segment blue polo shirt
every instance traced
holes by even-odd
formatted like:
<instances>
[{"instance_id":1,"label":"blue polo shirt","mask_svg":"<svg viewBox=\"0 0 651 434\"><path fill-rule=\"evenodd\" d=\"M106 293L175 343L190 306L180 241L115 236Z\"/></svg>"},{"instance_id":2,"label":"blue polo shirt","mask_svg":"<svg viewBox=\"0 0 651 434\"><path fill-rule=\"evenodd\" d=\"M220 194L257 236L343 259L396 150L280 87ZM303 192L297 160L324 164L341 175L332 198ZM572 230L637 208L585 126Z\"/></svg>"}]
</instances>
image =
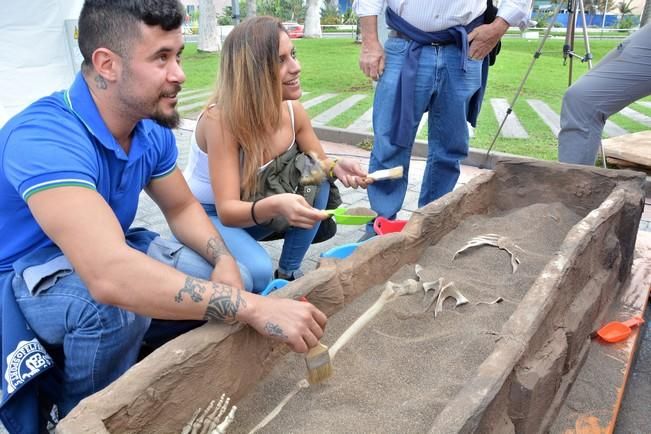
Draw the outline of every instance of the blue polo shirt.
<instances>
[{"instance_id":1,"label":"blue polo shirt","mask_svg":"<svg viewBox=\"0 0 651 434\"><path fill-rule=\"evenodd\" d=\"M151 120L140 120L133 131L130 152L126 155L103 121L82 75L78 74L70 88L40 99L10 120L0 131L0 271L9 271L16 260L33 250L53 244L34 219L27 205L29 197L43 190L64 186L77 186L96 190L105 200L114 212L124 232L130 227L136 214L140 192L153 179L164 177L174 171L178 152L174 136L170 129L161 126Z\"/></svg>"}]
</instances>

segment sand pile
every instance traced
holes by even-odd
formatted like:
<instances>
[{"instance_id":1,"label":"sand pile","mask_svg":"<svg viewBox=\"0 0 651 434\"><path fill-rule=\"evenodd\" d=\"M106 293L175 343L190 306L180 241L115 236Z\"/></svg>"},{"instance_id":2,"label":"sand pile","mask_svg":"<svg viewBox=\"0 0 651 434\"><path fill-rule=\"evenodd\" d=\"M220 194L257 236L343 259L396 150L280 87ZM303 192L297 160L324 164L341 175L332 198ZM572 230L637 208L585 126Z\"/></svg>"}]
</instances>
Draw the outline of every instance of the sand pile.
<instances>
[{"instance_id":1,"label":"sand pile","mask_svg":"<svg viewBox=\"0 0 651 434\"><path fill-rule=\"evenodd\" d=\"M455 286L470 302L454 309L454 299L448 299L441 314L434 318L434 307L423 313L432 298L432 293L404 296L389 304L366 328L338 353L333 363L335 374L326 383L301 390L262 432L286 433L361 432L427 432L436 416L446 404L475 373L476 369L491 352L503 326L553 254L557 251L569 229L582 218L560 203L534 205L505 212L495 211L487 215L476 215L463 222L436 245L428 248L418 262L424 269L424 281L455 281ZM240 409L229 432L248 432L264 418L307 373L302 356L289 353L254 391L237 404ZM344 330L378 298L385 286L381 285L372 288L330 319L323 342L330 347ZM492 233L508 237L522 250L514 250L521 263L513 274L508 252L487 246L472 248L451 259L472 237ZM415 277L414 264L402 267L390 280L397 283ZM490 305L479 303L492 301L501 296L504 302Z\"/></svg>"}]
</instances>

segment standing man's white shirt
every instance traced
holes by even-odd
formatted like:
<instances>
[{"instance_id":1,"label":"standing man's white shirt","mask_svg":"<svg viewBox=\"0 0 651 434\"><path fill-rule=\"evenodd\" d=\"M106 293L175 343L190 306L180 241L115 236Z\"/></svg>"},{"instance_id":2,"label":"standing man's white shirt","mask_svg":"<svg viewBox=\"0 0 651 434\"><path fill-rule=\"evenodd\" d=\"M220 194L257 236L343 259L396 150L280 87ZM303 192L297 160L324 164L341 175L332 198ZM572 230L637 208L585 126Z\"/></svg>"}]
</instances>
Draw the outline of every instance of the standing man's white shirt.
<instances>
[{"instance_id":1,"label":"standing man's white shirt","mask_svg":"<svg viewBox=\"0 0 651 434\"><path fill-rule=\"evenodd\" d=\"M376 15L382 15L385 4L411 24L421 30L429 32L444 30L459 25L466 25L486 11L486 0L456 1L416 0L354 0L353 11L360 17ZM527 22L530 0L501 0L499 4L498 16L502 18L512 26L520 26Z\"/></svg>"}]
</instances>

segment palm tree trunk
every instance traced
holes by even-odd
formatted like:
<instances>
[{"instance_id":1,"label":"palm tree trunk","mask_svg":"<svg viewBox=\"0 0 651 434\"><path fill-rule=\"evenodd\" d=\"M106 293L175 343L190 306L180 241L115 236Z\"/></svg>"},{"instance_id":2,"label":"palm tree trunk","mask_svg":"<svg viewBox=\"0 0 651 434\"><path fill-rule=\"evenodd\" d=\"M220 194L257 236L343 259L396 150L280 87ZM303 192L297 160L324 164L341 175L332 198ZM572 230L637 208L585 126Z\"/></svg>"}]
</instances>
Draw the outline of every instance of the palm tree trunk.
<instances>
[{"instance_id":1,"label":"palm tree trunk","mask_svg":"<svg viewBox=\"0 0 651 434\"><path fill-rule=\"evenodd\" d=\"M321 38L320 15L321 0L307 0L307 8L305 17L304 36L312 38Z\"/></svg>"},{"instance_id":2,"label":"palm tree trunk","mask_svg":"<svg viewBox=\"0 0 651 434\"><path fill-rule=\"evenodd\" d=\"M216 52L220 50L221 46L221 41L218 34L217 29L216 11L212 0L200 0L199 11L199 36L197 50L205 52Z\"/></svg>"},{"instance_id":3,"label":"palm tree trunk","mask_svg":"<svg viewBox=\"0 0 651 434\"><path fill-rule=\"evenodd\" d=\"M257 1L255 0L247 0L247 17L253 17L257 15Z\"/></svg>"},{"instance_id":4,"label":"palm tree trunk","mask_svg":"<svg viewBox=\"0 0 651 434\"><path fill-rule=\"evenodd\" d=\"M642 15L641 14L640 27L641 27L648 23L651 19L651 0L646 0Z\"/></svg>"}]
</instances>

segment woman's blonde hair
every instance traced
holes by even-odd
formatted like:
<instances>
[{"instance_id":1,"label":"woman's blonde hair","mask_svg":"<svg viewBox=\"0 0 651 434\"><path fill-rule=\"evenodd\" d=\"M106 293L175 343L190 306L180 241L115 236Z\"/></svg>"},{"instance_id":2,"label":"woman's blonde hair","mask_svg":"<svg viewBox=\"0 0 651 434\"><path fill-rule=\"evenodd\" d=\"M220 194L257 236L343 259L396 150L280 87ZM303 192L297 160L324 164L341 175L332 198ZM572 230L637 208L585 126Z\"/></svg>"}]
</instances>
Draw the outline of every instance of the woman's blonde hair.
<instances>
[{"instance_id":1,"label":"woman's blonde hair","mask_svg":"<svg viewBox=\"0 0 651 434\"><path fill-rule=\"evenodd\" d=\"M250 199L256 190L256 181L258 168L271 157L269 144L272 134L279 129L282 117L282 88L279 61L279 49L280 31L286 31L278 18L266 16L248 18L233 29L227 37L222 48L220 71L215 94L210 103L215 103L220 109L222 122L231 132L242 150L242 162L241 185L242 199Z\"/></svg>"}]
</instances>

